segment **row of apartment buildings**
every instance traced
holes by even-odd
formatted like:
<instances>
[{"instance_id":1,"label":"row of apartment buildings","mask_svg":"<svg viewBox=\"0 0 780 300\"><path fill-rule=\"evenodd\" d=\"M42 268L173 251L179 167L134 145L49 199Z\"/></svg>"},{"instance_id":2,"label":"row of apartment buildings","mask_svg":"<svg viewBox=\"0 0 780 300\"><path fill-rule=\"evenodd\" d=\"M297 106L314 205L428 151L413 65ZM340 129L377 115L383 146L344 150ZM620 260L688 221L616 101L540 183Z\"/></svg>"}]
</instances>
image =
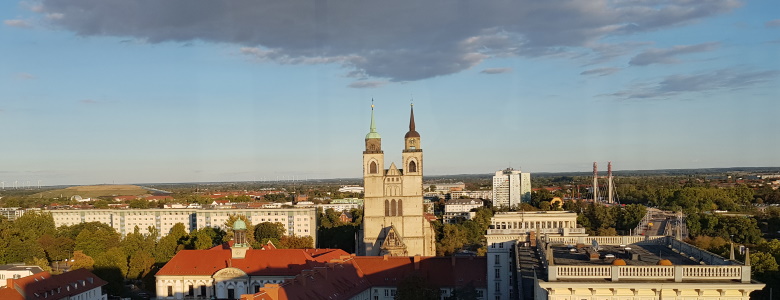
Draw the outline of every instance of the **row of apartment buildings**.
<instances>
[{"instance_id":1,"label":"row of apartment buildings","mask_svg":"<svg viewBox=\"0 0 780 300\"><path fill-rule=\"evenodd\" d=\"M282 223L288 235L305 236L311 236L316 241L316 208L279 208L277 209L142 209L95 209L73 210L46 210L42 212L51 214L57 227L89 222L101 222L112 227L123 236L134 231L137 226L142 234L149 233L148 227L154 227L162 235L167 234L175 224L182 223L189 232L206 227L214 227L226 229L225 224L231 215L243 215L253 224L264 222Z\"/></svg>"}]
</instances>

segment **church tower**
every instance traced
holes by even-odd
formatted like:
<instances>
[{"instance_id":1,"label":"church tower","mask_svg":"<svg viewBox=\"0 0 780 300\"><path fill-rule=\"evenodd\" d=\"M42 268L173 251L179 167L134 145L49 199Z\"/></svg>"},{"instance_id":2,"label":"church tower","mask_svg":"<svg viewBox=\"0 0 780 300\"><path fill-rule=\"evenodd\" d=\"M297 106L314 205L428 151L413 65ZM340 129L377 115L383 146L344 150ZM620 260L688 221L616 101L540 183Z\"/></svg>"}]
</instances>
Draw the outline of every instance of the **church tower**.
<instances>
[{"instance_id":1,"label":"church tower","mask_svg":"<svg viewBox=\"0 0 780 300\"><path fill-rule=\"evenodd\" d=\"M409 129L404 138L404 147L400 169L393 162L388 169L384 169L384 157L381 148L381 139L376 130L372 105L370 132L366 136L366 148L363 153L364 185L365 190L363 226L359 239L358 251L360 255L374 256L381 255L406 256L416 255L429 256L435 255L435 242L431 223L424 217L422 179L422 150L420 146L420 135L416 130L412 106L409 124Z\"/></svg>"}]
</instances>

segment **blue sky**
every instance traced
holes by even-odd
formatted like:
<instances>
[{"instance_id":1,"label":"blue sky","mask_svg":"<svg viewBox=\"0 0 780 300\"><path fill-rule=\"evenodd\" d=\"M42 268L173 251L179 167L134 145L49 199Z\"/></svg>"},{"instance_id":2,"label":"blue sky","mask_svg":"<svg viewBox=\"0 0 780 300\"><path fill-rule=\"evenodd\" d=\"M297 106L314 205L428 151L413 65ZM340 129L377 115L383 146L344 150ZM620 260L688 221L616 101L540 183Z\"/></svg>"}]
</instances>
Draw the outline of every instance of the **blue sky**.
<instances>
[{"instance_id":1,"label":"blue sky","mask_svg":"<svg viewBox=\"0 0 780 300\"><path fill-rule=\"evenodd\" d=\"M75 184L215 181L360 177L363 138L368 131L371 98L375 99L377 124L388 163L399 160L412 98L424 152L426 175L488 173L510 166L528 172L588 171L593 161L612 161L617 170L757 166L780 166L780 2L723 0L501 1L344 1L332 2L261 1L45 0L0 2L0 126L2 133L0 181L50 185Z\"/></svg>"}]
</instances>

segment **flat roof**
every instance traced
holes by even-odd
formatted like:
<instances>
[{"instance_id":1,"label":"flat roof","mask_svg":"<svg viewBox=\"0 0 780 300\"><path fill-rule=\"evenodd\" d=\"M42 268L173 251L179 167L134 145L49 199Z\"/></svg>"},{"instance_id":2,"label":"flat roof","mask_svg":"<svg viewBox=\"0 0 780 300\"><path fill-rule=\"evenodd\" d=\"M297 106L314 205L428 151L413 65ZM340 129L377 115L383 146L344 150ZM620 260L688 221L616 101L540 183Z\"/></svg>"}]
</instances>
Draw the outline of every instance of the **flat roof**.
<instances>
[{"instance_id":1,"label":"flat roof","mask_svg":"<svg viewBox=\"0 0 780 300\"><path fill-rule=\"evenodd\" d=\"M609 245L600 246L599 255L599 259L591 260L589 254L590 245L580 248L572 246L553 246L553 255L555 265L611 265L614 260L619 258L624 260L628 266L636 266L657 265L658 261L662 259L666 259L671 261L673 265L701 265L690 259L675 252L663 245L647 244L631 244L624 247ZM607 257L609 253L615 257ZM631 258L635 256L636 260Z\"/></svg>"}]
</instances>

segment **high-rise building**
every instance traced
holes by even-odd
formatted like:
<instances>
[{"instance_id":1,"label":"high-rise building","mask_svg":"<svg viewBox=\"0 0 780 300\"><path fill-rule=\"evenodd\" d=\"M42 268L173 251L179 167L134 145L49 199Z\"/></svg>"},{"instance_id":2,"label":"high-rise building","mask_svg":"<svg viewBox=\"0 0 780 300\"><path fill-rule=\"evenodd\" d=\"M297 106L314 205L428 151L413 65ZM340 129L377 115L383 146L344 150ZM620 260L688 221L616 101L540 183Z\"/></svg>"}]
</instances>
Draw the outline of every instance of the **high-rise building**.
<instances>
[{"instance_id":1,"label":"high-rise building","mask_svg":"<svg viewBox=\"0 0 780 300\"><path fill-rule=\"evenodd\" d=\"M357 249L360 255L371 256L383 255L404 256L420 255L425 256L435 256L435 241L432 226L424 214L423 199L423 155L420 135L415 129L415 121L412 107L410 118L409 129L404 138L405 147L402 153L402 164L400 169L393 162L388 169L384 169L384 155L381 145L381 138L376 129L372 104L370 131L365 138L365 150L363 154L363 173L365 193L363 225Z\"/></svg>"},{"instance_id":2,"label":"high-rise building","mask_svg":"<svg viewBox=\"0 0 780 300\"><path fill-rule=\"evenodd\" d=\"M524 173L519 170L515 170L511 168L509 168L497 172L493 178L493 195L492 199L494 208L503 206L508 207L513 207L519 205L523 202L529 202L531 198L531 184L530 173Z\"/></svg>"}]
</instances>

